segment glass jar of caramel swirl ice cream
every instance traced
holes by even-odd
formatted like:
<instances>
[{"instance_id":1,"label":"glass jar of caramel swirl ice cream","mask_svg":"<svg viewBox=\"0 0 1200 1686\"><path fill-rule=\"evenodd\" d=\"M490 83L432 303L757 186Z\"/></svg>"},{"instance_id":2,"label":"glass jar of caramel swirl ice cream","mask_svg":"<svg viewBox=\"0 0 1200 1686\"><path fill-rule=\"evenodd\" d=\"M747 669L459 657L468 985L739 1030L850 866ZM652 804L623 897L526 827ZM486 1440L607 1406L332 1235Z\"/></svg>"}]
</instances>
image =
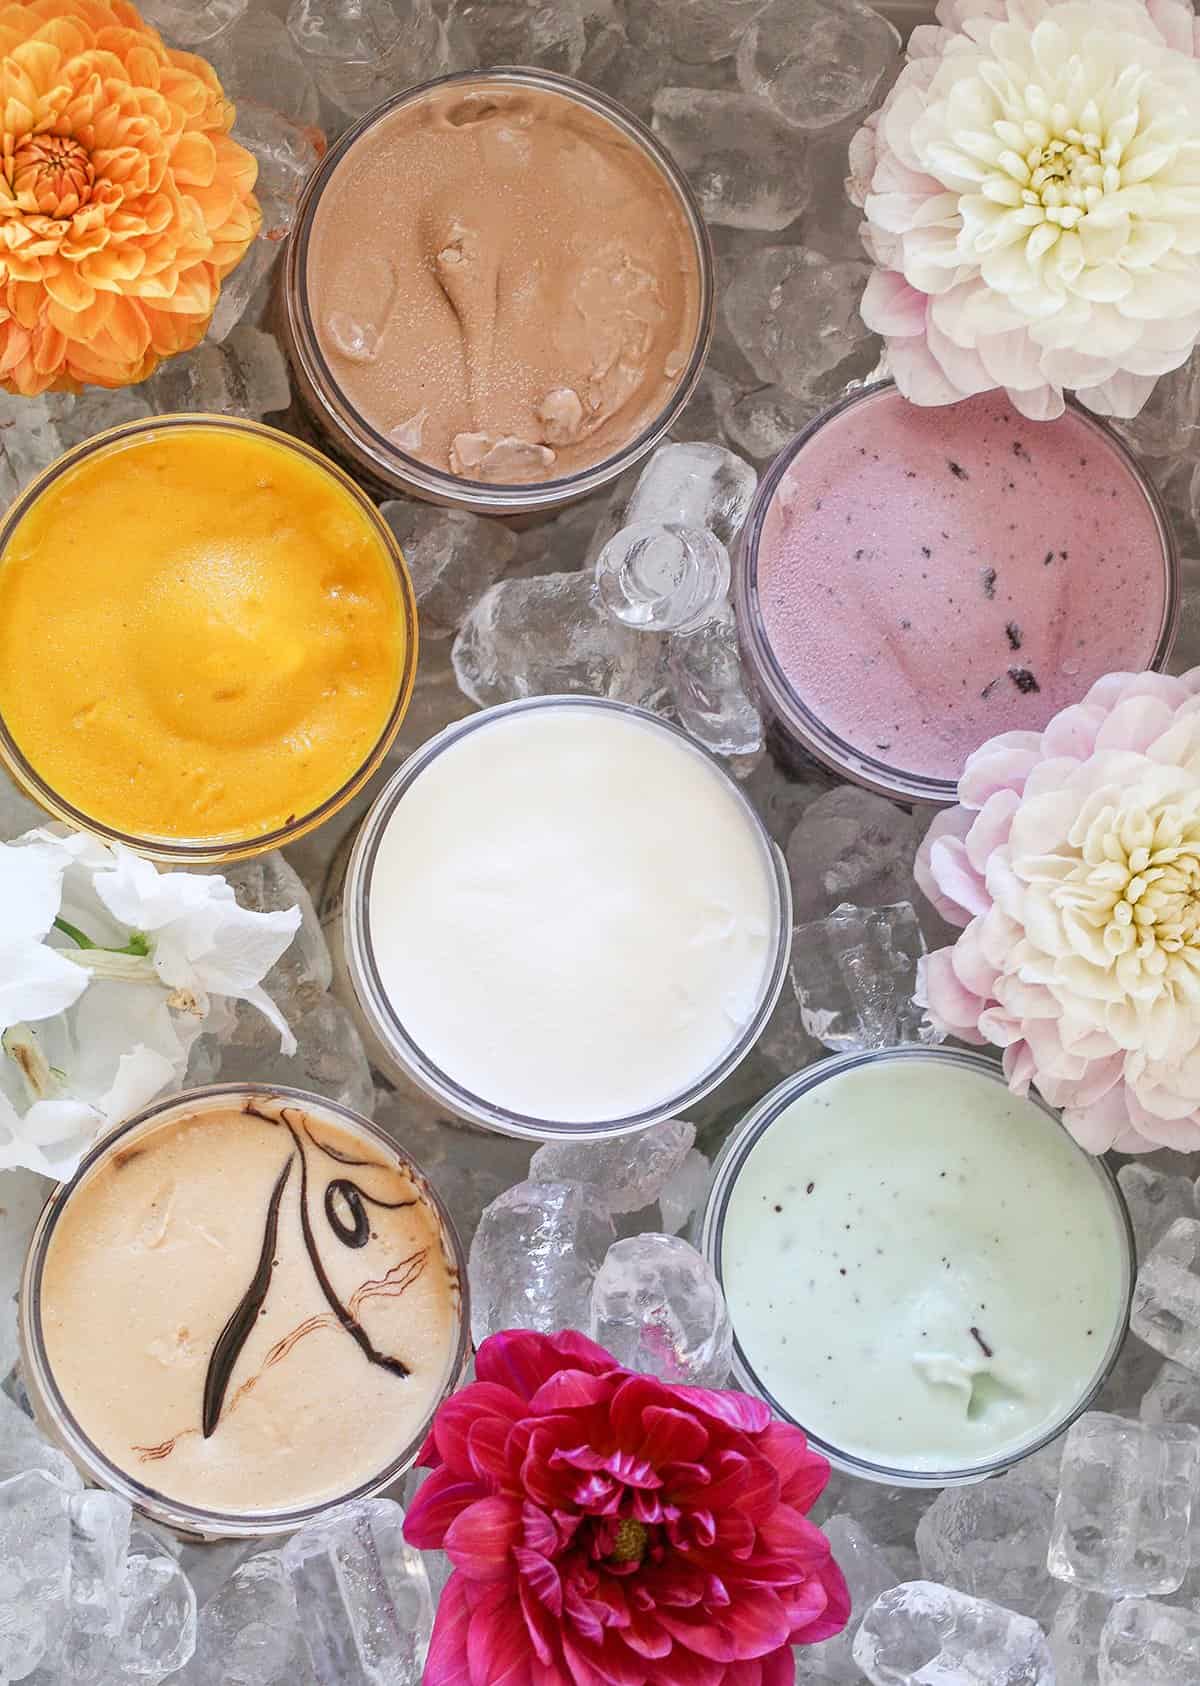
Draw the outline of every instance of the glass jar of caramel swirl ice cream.
<instances>
[{"instance_id":1,"label":"glass jar of caramel swirl ice cream","mask_svg":"<svg viewBox=\"0 0 1200 1686\"><path fill-rule=\"evenodd\" d=\"M39 1422L88 1478L121 1494L147 1515L191 1536L265 1536L298 1527L328 1507L384 1491L414 1462L435 1411L460 1378L469 1348L465 1258L450 1218L418 1168L380 1129L347 1109L303 1092L253 1085L195 1089L156 1105L103 1138L47 1203L31 1245L21 1292L21 1338L27 1385Z\"/></svg>"}]
</instances>

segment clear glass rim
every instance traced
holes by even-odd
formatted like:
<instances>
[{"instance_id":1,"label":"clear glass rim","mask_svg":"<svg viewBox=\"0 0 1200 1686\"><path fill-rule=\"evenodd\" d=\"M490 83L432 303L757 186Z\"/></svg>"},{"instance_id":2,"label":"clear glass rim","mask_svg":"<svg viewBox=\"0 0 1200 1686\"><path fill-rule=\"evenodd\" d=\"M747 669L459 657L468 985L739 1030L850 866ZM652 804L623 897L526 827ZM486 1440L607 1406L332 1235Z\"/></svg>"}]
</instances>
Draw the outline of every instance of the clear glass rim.
<instances>
[{"instance_id":1,"label":"clear glass rim","mask_svg":"<svg viewBox=\"0 0 1200 1686\"><path fill-rule=\"evenodd\" d=\"M490 1130L532 1141L604 1139L635 1133L679 1114L708 1094L740 1064L756 1043L779 999L790 959L792 916L790 884L783 858L747 797L717 760L687 732L647 710L611 699L576 693L528 698L497 705L449 726L415 751L389 780L365 818L354 845L347 870L344 925L346 960L355 994L373 1032L395 1063L426 1093L456 1114ZM384 992L371 936L368 908L374 869L383 835L404 794L430 763L465 737L517 713L564 708L607 711L640 721L675 739L709 766L735 797L763 853L774 906L773 952L756 1011L719 1060L683 1092L626 1118L571 1124L536 1117L494 1104L468 1090L430 1059L408 1034Z\"/></svg>"},{"instance_id":2,"label":"clear glass rim","mask_svg":"<svg viewBox=\"0 0 1200 1686\"><path fill-rule=\"evenodd\" d=\"M256 421L199 412L140 418L100 432L67 451L37 476L10 507L0 524L0 567L16 529L46 490L86 459L135 439L183 430L208 431L241 434L271 442L310 463L348 493L382 544L393 566L399 594L398 614L406 645L397 693L379 738L366 758L336 790L313 810L290 823L254 837L175 839L137 835L88 815L56 792L20 749L0 714L0 760L21 787L56 819L111 843L120 843L153 860L191 864L232 863L296 841L331 817L364 786L383 760L404 719L415 683L418 654L418 626L414 590L400 545L368 496L341 467L315 448L279 430Z\"/></svg>"},{"instance_id":3,"label":"clear glass rim","mask_svg":"<svg viewBox=\"0 0 1200 1686\"><path fill-rule=\"evenodd\" d=\"M940 1471L894 1467L847 1452L800 1421L760 1380L734 1329L733 1368L737 1383L767 1403L779 1418L803 1429L810 1443L840 1471L874 1482L917 1489L970 1484L1007 1471L1055 1440L1092 1404L1114 1368L1126 1336L1136 1273L1134 1236L1126 1204L1111 1166L1101 1157L1090 1155L1069 1136L1057 1113L1032 1089L1027 1098L1067 1137L1078 1156L1092 1168L1110 1201L1122 1247L1123 1284L1120 1308L1109 1344L1095 1374L1072 1407L1051 1428L1032 1437L1028 1443L986 1461ZM730 1193L751 1151L791 1103L804 1093L854 1067L881 1062L918 1061L955 1064L1006 1084L999 1062L984 1052L937 1047L905 1046L852 1052L823 1059L779 1083L738 1123L719 1156L700 1224L699 1248L724 1287L723 1238Z\"/></svg>"},{"instance_id":4,"label":"clear glass rim","mask_svg":"<svg viewBox=\"0 0 1200 1686\"><path fill-rule=\"evenodd\" d=\"M437 1408L455 1391L470 1350L470 1295L466 1255L455 1225L441 1197L414 1159L375 1122L334 1101L289 1086L247 1082L196 1087L155 1103L97 1139L71 1178L55 1186L37 1222L23 1271L20 1292L20 1345L31 1398L48 1420L53 1435L90 1479L127 1499L137 1510L182 1532L212 1538L253 1538L291 1531L338 1506L378 1494L398 1480L413 1465ZM444 1380L423 1427L381 1472L336 1497L284 1510L239 1513L188 1505L140 1483L106 1458L78 1423L61 1394L47 1356L41 1324L41 1290L45 1262L58 1220L73 1194L90 1172L133 1132L150 1132L175 1118L217 1109L249 1099L282 1102L320 1118L322 1114L368 1137L411 1174L440 1221L447 1261L457 1278L458 1331Z\"/></svg>"},{"instance_id":5,"label":"clear glass rim","mask_svg":"<svg viewBox=\"0 0 1200 1686\"><path fill-rule=\"evenodd\" d=\"M667 434L690 399L702 373L712 335L715 300L714 262L708 229L689 181L662 142L633 114L599 90L573 78L533 67L498 66L443 75L409 87L363 116L331 147L304 187L287 247L284 289L289 345L311 402L334 441L347 442L384 483L400 486L431 500L498 514L516 514L551 508L582 497L613 481ZM688 361L661 413L631 441L602 462L557 479L509 484L471 480L439 470L406 453L371 426L344 396L320 349L310 308L307 281L308 253L320 198L349 152L367 132L402 108L446 87L490 83L513 87L532 86L561 95L615 125L657 166L678 200L694 243L700 294L695 338Z\"/></svg>"},{"instance_id":6,"label":"clear glass rim","mask_svg":"<svg viewBox=\"0 0 1200 1686\"><path fill-rule=\"evenodd\" d=\"M897 801L948 805L957 801L957 782L909 772L848 743L824 723L806 703L787 678L766 635L758 589L759 543L767 512L786 473L815 434L850 409L898 390L894 381L888 378L847 394L810 421L773 460L761 478L733 562L733 589L741 646L755 680L776 719L801 748L831 770L861 786ZM1180 571L1177 543L1163 500L1133 451L1110 425L1069 396L1066 407L1088 425L1128 468L1148 504L1159 535L1165 573L1163 618L1149 669L1160 672L1167 663L1178 628L1181 602Z\"/></svg>"}]
</instances>

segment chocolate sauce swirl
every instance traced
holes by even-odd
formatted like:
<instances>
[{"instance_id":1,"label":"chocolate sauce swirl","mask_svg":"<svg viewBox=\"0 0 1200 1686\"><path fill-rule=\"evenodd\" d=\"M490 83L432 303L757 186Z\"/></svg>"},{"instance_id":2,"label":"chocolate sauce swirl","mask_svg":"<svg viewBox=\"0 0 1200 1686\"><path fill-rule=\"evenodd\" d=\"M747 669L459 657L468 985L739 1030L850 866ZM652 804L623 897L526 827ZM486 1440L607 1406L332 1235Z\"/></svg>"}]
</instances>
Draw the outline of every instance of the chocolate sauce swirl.
<instances>
[{"instance_id":1,"label":"chocolate sauce swirl","mask_svg":"<svg viewBox=\"0 0 1200 1686\"><path fill-rule=\"evenodd\" d=\"M206 1371L202 1413L202 1432L205 1439L209 1438L217 1427L232 1372L243 1347L258 1317L266 1298L274 1266L280 1204L296 1157L294 1153L289 1155L277 1178L269 1201L258 1262L250 1284L216 1341Z\"/></svg>"},{"instance_id":2,"label":"chocolate sauce swirl","mask_svg":"<svg viewBox=\"0 0 1200 1686\"><path fill-rule=\"evenodd\" d=\"M296 1159L300 1160L299 1212L303 1244L320 1291L338 1323L351 1337L370 1363L404 1379L411 1375L410 1367L397 1357L378 1351L352 1310L339 1299L322 1263L309 1213L309 1162L300 1132L283 1110L278 1119L247 1105L246 1111L288 1131L295 1148L281 1169L268 1202L258 1263L248 1288L218 1337L207 1365L202 1411L202 1434L208 1439L218 1426L233 1370L266 1300L276 1259L280 1205ZM364 1248L371 1234L368 1206L395 1211L419 1204L416 1198L389 1202L371 1195L356 1182L345 1176L333 1179L324 1191L323 1208L328 1227L340 1243L350 1249ZM304 1124L303 1133L313 1148L342 1165L372 1168L373 1161L355 1159L318 1140Z\"/></svg>"}]
</instances>

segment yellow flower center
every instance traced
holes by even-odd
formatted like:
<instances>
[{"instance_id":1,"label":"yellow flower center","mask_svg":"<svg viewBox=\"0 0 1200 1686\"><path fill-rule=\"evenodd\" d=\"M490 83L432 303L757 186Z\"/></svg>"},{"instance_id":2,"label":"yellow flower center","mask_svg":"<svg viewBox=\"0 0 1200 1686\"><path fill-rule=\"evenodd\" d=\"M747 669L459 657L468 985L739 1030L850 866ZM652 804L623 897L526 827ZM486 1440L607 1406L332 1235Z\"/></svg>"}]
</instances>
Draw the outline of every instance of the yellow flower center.
<instances>
[{"instance_id":1,"label":"yellow flower center","mask_svg":"<svg viewBox=\"0 0 1200 1686\"><path fill-rule=\"evenodd\" d=\"M1113 957L1134 954L1154 972L1163 970L1167 957L1189 947L1200 949L1200 818L1171 804L1157 809L1134 808L1118 814L1109 809L1093 821L1083 846L1083 858L1059 887L1060 904L1074 908L1092 926L1103 931L1104 949Z\"/></svg>"},{"instance_id":2,"label":"yellow flower center","mask_svg":"<svg viewBox=\"0 0 1200 1686\"><path fill-rule=\"evenodd\" d=\"M640 1563L645 1554L648 1541L648 1531L644 1525L634 1519L625 1519L620 1522L617 1529L614 1546L610 1554L610 1560L614 1562L633 1562Z\"/></svg>"},{"instance_id":3,"label":"yellow flower center","mask_svg":"<svg viewBox=\"0 0 1200 1686\"><path fill-rule=\"evenodd\" d=\"M95 175L93 164L85 147L71 136L27 135L16 147L11 161L11 183L18 202L27 211L57 218L69 218L90 198Z\"/></svg>"},{"instance_id":4,"label":"yellow flower center","mask_svg":"<svg viewBox=\"0 0 1200 1686\"><path fill-rule=\"evenodd\" d=\"M1100 136L1070 128L1063 135L1029 147L1024 160L1030 174L1021 196L1025 204L1040 206L1048 220L1069 228L1100 202L1107 188L1119 186L1119 173L1113 168L1114 181L1108 181Z\"/></svg>"}]
</instances>

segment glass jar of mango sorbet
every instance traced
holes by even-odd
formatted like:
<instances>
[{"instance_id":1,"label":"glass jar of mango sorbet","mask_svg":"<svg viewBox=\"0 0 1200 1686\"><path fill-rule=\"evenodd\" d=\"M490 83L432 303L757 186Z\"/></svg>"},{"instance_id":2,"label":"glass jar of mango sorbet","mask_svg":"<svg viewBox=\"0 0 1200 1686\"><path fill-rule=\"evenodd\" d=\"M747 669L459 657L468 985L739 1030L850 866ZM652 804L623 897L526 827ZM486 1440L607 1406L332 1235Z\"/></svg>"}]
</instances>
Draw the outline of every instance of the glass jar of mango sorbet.
<instances>
[{"instance_id":1,"label":"glass jar of mango sorbet","mask_svg":"<svg viewBox=\"0 0 1200 1686\"><path fill-rule=\"evenodd\" d=\"M159 859L218 863L278 847L323 822L359 790L383 758L404 717L417 667L417 628L413 592L402 554L373 505L345 474L308 446L261 424L212 416L179 415L140 421L105 432L67 454L29 487L0 525L0 755L20 783L56 817Z\"/></svg>"}]
</instances>

